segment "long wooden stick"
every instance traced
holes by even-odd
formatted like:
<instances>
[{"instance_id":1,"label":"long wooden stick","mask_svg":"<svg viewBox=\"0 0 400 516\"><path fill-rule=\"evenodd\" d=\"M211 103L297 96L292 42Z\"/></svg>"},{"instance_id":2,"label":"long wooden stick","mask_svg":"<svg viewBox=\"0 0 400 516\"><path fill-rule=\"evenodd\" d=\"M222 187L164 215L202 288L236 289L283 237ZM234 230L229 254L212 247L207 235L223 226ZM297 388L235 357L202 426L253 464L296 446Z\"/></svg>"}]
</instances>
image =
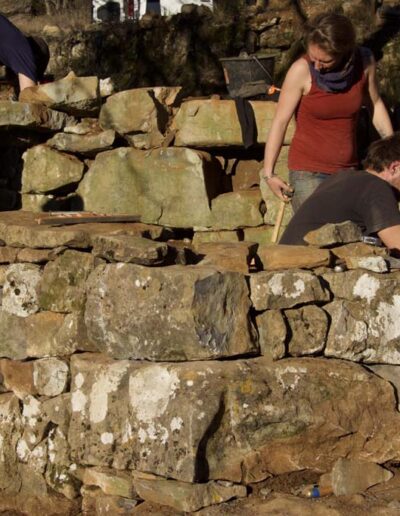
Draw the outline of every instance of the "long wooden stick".
<instances>
[{"instance_id":1,"label":"long wooden stick","mask_svg":"<svg viewBox=\"0 0 400 516\"><path fill-rule=\"evenodd\" d=\"M277 215L271 240L272 243L276 243L278 239L279 233L281 227L285 209L285 207L287 203L283 201L281 201Z\"/></svg>"}]
</instances>

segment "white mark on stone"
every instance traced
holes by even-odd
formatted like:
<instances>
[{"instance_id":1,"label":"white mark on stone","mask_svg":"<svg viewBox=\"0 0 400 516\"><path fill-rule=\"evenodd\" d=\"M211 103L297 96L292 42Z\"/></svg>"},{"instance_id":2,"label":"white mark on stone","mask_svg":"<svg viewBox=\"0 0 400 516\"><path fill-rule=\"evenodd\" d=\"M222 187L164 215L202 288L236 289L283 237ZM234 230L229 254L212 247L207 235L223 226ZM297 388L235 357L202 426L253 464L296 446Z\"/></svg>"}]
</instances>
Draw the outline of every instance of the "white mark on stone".
<instances>
[{"instance_id":1,"label":"white mark on stone","mask_svg":"<svg viewBox=\"0 0 400 516\"><path fill-rule=\"evenodd\" d=\"M79 389L83 386L85 379L82 373L78 373L75 377L75 385L77 389Z\"/></svg>"},{"instance_id":2,"label":"white mark on stone","mask_svg":"<svg viewBox=\"0 0 400 516\"><path fill-rule=\"evenodd\" d=\"M92 423L100 423L105 419L108 409L108 395L113 392L117 391L121 381L128 368L127 363L120 363L116 362L105 370L100 372L96 381L92 386L90 397L90 419Z\"/></svg>"},{"instance_id":3,"label":"white mark on stone","mask_svg":"<svg viewBox=\"0 0 400 516\"><path fill-rule=\"evenodd\" d=\"M192 380L188 380L186 383L186 385L190 387L194 385L194 382Z\"/></svg>"},{"instance_id":4,"label":"white mark on stone","mask_svg":"<svg viewBox=\"0 0 400 516\"><path fill-rule=\"evenodd\" d=\"M399 323L400 313L400 295L393 295L393 305L385 302L380 302L377 309L377 315L371 323L370 325L371 331L375 336L379 337L386 342L396 339L400 336L400 327Z\"/></svg>"},{"instance_id":5,"label":"white mark on stone","mask_svg":"<svg viewBox=\"0 0 400 516\"><path fill-rule=\"evenodd\" d=\"M87 400L87 396L80 390L79 390L72 392L71 401L72 411L75 412L84 412L86 407Z\"/></svg>"},{"instance_id":6,"label":"white mark on stone","mask_svg":"<svg viewBox=\"0 0 400 516\"><path fill-rule=\"evenodd\" d=\"M171 432L178 431L182 428L183 424L183 421L181 417L174 417L171 421L170 426Z\"/></svg>"},{"instance_id":7,"label":"white mark on stone","mask_svg":"<svg viewBox=\"0 0 400 516\"><path fill-rule=\"evenodd\" d=\"M139 441L141 444L145 443L145 442L147 438L147 432L142 428L140 428L138 432L138 437Z\"/></svg>"},{"instance_id":8,"label":"white mark on stone","mask_svg":"<svg viewBox=\"0 0 400 516\"><path fill-rule=\"evenodd\" d=\"M362 299L366 299L370 303L375 296L379 288L380 284L378 280L372 276L366 273L361 276L356 283L353 289L353 295L361 298Z\"/></svg>"},{"instance_id":9,"label":"white mark on stone","mask_svg":"<svg viewBox=\"0 0 400 516\"><path fill-rule=\"evenodd\" d=\"M30 450L25 440L24 439L20 439L17 444L16 450L18 458L23 462L27 462L30 452ZM2 437L0 434L0 448L1 450ZM3 460L4 462L4 457Z\"/></svg>"},{"instance_id":10,"label":"white mark on stone","mask_svg":"<svg viewBox=\"0 0 400 516\"><path fill-rule=\"evenodd\" d=\"M291 291L287 289L285 291L283 284L283 273L278 273L273 276L268 282L268 286L274 296L284 296L290 298L296 298L300 296L305 290L305 285L304 281L300 278L293 282Z\"/></svg>"},{"instance_id":11,"label":"white mark on stone","mask_svg":"<svg viewBox=\"0 0 400 516\"><path fill-rule=\"evenodd\" d=\"M103 432L105 433L102 433L100 438L102 443L105 445L111 444L114 442L114 438L113 434L108 432Z\"/></svg>"},{"instance_id":12,"label":"white mark on stone","mask_svg":"<svg viewBox=\"0 0 400 516\"><path fill-rule=\"evenodd\" d=\"M205 415L205 412L200 412L197 418L199 420L200 420L204 419Z\"/></svg>"},{"instance_id":13,"label":"white mark on stone","mask_svg":"<svg viewBox=\"0 0 400 516\"><path fill-rule=\"evenodd\" d=\"M134 375L129 378L129 390L130 402L138 420L143 422L150 423L156 418L160 417L166 410L171 399L174 399L176 391L180 383L177 373L174 371L168 371L167 367L159 365L154 365L142 369Z\"/></svg>"}]
</instances>

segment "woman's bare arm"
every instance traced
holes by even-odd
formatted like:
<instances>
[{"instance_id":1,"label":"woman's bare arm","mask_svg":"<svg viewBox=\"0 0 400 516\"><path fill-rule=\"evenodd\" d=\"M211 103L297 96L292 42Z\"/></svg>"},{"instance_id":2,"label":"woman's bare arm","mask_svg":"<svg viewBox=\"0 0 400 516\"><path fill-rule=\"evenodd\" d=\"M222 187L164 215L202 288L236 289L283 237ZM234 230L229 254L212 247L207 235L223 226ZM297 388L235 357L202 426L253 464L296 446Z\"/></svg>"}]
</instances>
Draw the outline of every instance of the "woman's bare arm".
<instances>
[{"instance_id":1,"label":"woman's bare arm","mask_svg":"<svg viewBox=\"0 0 400 516\"><path fill-rule=\"evenodd\" d=\"M366 70L368 82L368 94L372 111L372 121L375 128L382 138L393 134L393 130L390 118L382 99L379 93L376 76L376 65L375 60L371 58L372 60Z\"/></svg>"},{"instance_id":2,"label":"woman's bare arm","mask_svg":"<svg viewBox=\"0 0 400 516\"><path fill-rule=\"evenodd\" d=\"M299 59L292 65L288 71L283 84L272 125L267 138L264 157L264 177L266 177L268 186L275 195L283 200L287 200L284 195L284 192L290 190L289 186L280 178L274 175L274 170L284 139L288 124L294 113L296 108L310 81L310 75L307 62L303 59Z\"/></svg>"}]
</instances>

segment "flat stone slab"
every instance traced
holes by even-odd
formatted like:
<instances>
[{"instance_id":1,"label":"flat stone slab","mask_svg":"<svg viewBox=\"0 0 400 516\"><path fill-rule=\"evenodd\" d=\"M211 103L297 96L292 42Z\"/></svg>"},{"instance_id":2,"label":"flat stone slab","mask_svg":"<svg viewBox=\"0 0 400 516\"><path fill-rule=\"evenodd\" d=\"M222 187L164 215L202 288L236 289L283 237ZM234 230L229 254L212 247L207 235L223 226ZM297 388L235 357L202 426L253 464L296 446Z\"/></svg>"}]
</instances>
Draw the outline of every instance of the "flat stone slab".
<instances>
[{"instance_id":1,"label":"flat stone slab","mask_svg":"<svg viewBox=\"0 0 400 516\"><path fill-rule=\"evenodd\" d=\"M3 241L7 246L21 248L27 247L34 249L50 249L64 246L76 248L89 248L93 246L92 238L99 235L122 235L139 236L156 239L168 239L173 235L172 231L156 225L137 223L96 223L78 224L67 226L55 226L41 225L37 224L38 213L24 211L0 212L0 242Z\"/></svg>"},{"instance_id":2,"label":"flat stone slab","mask_svg":"<svg viewBox=\"0 0 400 516\"><path fill-rule=\"evenodd\" d=\"M274 270L300 268L309 269L322 266L329 266L331 260L331 256L328 250L318 249L307 246L273 245L259 245L257 253L265 270Z\"/></svg>"},{"instance_id":3,"label":"flat stone slab","mask_svg":"<svg viewBox=\"0 0 400 516\"><path fill-rule=\"evenodd\" d=\"M113 357L121 359L173 360L178 361L217 358L257 352L258 348L255 330L251 323L249 314L250 304L248 289L244 275L232 272L221 273L212 268L197 266L174 266L159 268L147 268L132 264L99 265L88 279L85 318L89 339L101 350Z\"/></svg>"},{"instance_id":4,"label":"flat stone slab","mask_svg":"<svg viewBox=\"0 0 400 516\"><path fill-rule=\"evenodd\" d=\"M115 262L134 263L145 266L160 265L165 262L168 254L168 244L161 242L157 242L144 238L133 236L120 235L110 236L99 235L92 238L93 248L92 253L96 256L103 258L109 261Z\"/></svg>"},{"instance_id":5,"label":"flat stone slab","mask_svg":"<svg viewBox=\"0 0 400 516\"><path fill-rule=\"evenodd\" d=\"M361 228L351 221L346 221L339 224L327 224L313 231L311 231L304 236L304 241L311 245L322 247L338 244L346 244L354 242L358 242L361 240L362 234Z\"/></svg>"},{"instance_id":6,"label":"flat stone slab","mask_svg":"<svg viewBox=\"0 0 400 516\"><path fill-rule=\"evenodd\" d=\"M45 143L50 147L60 151L80 154L86 156L93 156L102 151L110 150L114 143L116 135L114 130L109 130L91 134L82 135L63 132L64 133L58 133Z\"/></svg>"},{"instance_id":7,"label":"flat stone slab","mask_svg":"<svg viewBox=\"0 0 400 516\"><path fill-rule=\"evenodd\" d=\"M36 130L57 131L61 131L72 119L67 114L52 110L43 105L23 102L5 101L0 101L0 127L23 127Z\"/></svg>"},{"instance_id":8,"label":"flat stone slab","mask_svg":"<svg viewBox=\"0 0 400 516\"><path fill-rule=\"evenodd\" d=\"M20 100L24 102L34 102L48 106L59 111L63 111L78 116L92 115L98 113L101 103L99 91L99 80L97 76L85 77L78 77L71 71L67 76L59 80L27 88L20 93Z\"/></svg>"},{"instance_id":9,"label":"flat stone slab","mask_svg":"<svg viewBox=\"0 0 400 516\"><path fill-rule=\"evenodd\" d=\"M173 126L176 130L175 146L181 146L206 147L239 146L243 145L241 130L234 100L204 99L185 101L181 106L173 122ZM254 111L258 133L258 144L265 144L265 136L269 132L276 109L276 103L261 101L249 101ZM285 138L285 143L290 143L294 130L294 122L290 122Z\"/></svg>"}]
</instances>

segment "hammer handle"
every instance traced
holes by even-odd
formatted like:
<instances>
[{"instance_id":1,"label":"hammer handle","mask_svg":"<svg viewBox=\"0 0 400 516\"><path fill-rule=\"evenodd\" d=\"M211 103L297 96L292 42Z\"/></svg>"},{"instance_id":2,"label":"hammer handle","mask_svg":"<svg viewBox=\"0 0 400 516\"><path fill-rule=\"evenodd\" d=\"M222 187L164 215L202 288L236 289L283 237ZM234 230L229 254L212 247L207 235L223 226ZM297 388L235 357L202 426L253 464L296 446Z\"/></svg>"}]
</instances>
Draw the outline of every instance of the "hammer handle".
<instances>
[{"instance_id":1,"label":"hammer handle","mask_svg":"<svg viewBox=\"0 0 400 516\"><path fill-rule=\"evenodd\" d=\"M286 204L284 201L281 201L277 215L274 228L273 234L271 240L272 243L276 243L278 239L278 237L282 222L284 214L284 212Z\"/></svg>"}]
</instances>

